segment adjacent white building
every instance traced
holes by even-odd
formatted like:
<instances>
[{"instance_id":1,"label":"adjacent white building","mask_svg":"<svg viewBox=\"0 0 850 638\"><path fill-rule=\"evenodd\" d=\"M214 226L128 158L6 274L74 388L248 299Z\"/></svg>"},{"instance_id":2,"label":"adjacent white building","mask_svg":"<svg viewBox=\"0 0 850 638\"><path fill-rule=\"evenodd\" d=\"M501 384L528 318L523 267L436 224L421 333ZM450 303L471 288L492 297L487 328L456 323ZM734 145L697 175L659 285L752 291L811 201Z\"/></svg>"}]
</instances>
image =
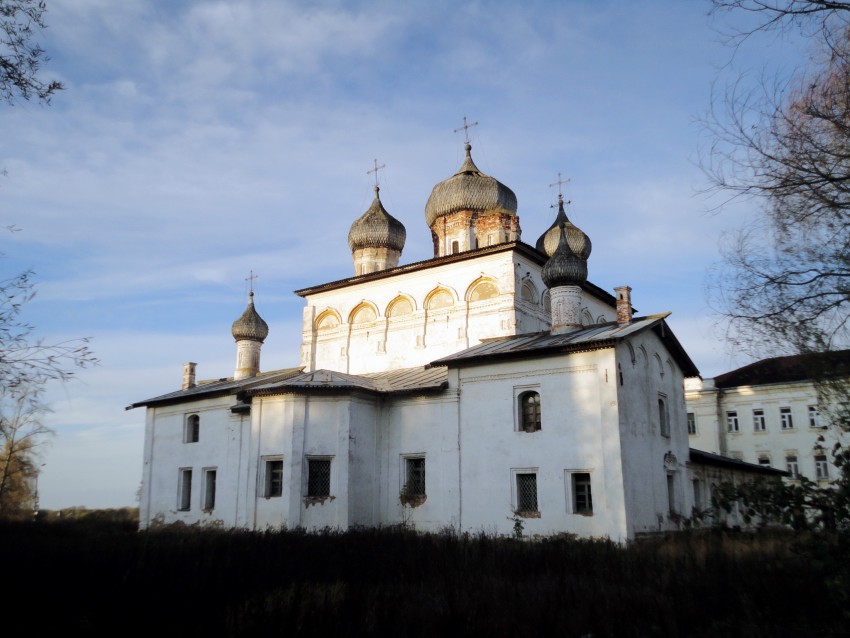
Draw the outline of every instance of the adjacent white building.
<instances>
[{"instance_id":1,"label":"adjacent white building","mask_svg":"<svg viewBox=\"0 0 850 638\"><path fill-rule=\"evenodd\" d=\"M837 441L839 428L829 426L848 414L847 406L841 404L846 397L825 397L812 380L813 376L820 376L825 365L831 370L850 370L850 350L818 354L777 357L761 360L710 379L690 378L685 382L689 433L692 446L765 467L779 468L788 472L790 481L801 475L824 484L837 476L830 452Z\"/></svg>"},{"instance_id":2,"label":"adjacent white building","mask_svg":"<svg viewBox=\"0 0 850 638\"><path fill-rule=\"evenodd\" d=\"M776 472L689 449L684 379L699 373L666 323L667 314L634 317L628 286L617 288L615 296L586 281L590 239L567 219L561 197L556 220L534 247L522 243L516 198L511 189L476 169L468 144L466 161L455 175L435 186L425 210L434 243L434 259L398 266L407 233L381 204L377 187L374 202L349 232L355 276L297 291L305 300L299 367L262 373L259 353L269 330L251 301L231 330L238 349L234 377L196 384L194 363L185 365L183 389L131 405L147 407L141 506L141 527L172 522L253 529L284 526L314 528L411 524L422 530L455 529L511 534L518 516L528 534L572 533L625 540L646 533L676 529L681 519L708 502L711 484L727 477Z\"/></svg>"}]
</instances>

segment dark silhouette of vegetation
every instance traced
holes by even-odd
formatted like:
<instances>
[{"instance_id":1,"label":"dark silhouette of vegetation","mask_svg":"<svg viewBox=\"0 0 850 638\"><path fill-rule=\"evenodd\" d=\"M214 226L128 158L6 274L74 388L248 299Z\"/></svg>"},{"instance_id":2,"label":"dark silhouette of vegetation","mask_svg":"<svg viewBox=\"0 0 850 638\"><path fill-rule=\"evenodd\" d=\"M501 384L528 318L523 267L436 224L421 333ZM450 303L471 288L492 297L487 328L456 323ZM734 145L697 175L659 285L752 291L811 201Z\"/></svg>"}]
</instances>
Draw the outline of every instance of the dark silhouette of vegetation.
<instances>
[{"instance_id":1,"label":"dark silhouette of vegetation","mask_svg":"<svg viewBox=\"0 0 850 638\"><path fill-rule=\"evenodd\" d=\"M624 547L611 542L580 540L570 537L523 540L477 535L433 535L377 529L309 534L299 531L257 533L213 531L174 526L136 534L120 523L95 525L69 521L51 524L0 524L0 562L16 582L3 597L6 608L35 621L38 632L84 630L87 635L102 635L131 624L134 632L168 636L288 634L329 636L372 635L425 636L441 635L680 636L723 636L842 635L846 628L845 605L828 586L834 565L795 554L784 536L733 536L718 532L649 541Z\"/></svg>"},{"instance_id":2,"label":"dark silhouette of vegetation","mask_svg":"<svg viewBox=\"0 0 850 638\"><path fill-rule=\"evenodd\" d=\"M56 92L64 88L59 81L44 81L39 76L41 65L49 60L45 52L35 40L36 31L46 28L44 20L46 5L44 0L0 0L0 99L12 105L19 99L28 101L34 98L42 102L49 103L51 96Z\"/></svg>"}]
</instances>

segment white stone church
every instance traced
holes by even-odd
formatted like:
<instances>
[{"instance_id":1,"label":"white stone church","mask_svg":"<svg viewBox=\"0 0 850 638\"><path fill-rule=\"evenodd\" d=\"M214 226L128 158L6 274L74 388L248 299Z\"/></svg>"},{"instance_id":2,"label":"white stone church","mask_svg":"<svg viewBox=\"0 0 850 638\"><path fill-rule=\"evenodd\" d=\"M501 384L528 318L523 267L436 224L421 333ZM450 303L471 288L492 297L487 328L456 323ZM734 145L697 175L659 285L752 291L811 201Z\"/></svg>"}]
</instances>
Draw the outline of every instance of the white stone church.
<instances>
[{"instance_id":1,"label":"white stone church","mask_svg":"<svg viewBox=\"0 0 850 638\"><path fill-rule=\"evenodd\" d=\"M351 225L349 240L356 276L295 291L305 300L299 367L263 373L259 356L269 328L254 307L253 291L246 310L231 328L238 352L234 377L196 384L194 363L185 364L181 390L133 404L147 407L140 526L177 522L259 530L271 527L338 528L406 524L421 530L455 529L510 534L518 516L526 534L570 533L627 540L641 534L677 529L682 517L707 506L713 483L776 471L689 449L683 379L699 373L665 321L668 313L634 317L628 286L617 287L615 296L586 281L591 240L567 218L561 196L556 220L534 247L522 242L515 193L474 166L468 143L465 161L457 173L436 185L424 209L434 244L434 259L398 266L406 236L404 226L383 208L376 185L373 205Z\"/></svg>"}]
</instances>

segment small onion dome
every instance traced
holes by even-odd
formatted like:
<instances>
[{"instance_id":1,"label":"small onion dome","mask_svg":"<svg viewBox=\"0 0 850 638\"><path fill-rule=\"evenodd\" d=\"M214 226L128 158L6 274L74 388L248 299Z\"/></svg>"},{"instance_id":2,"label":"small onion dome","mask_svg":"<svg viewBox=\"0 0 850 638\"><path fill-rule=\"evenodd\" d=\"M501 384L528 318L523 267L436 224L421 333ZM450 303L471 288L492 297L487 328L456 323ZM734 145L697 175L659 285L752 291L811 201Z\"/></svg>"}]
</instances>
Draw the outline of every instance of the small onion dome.
<instances>
[{"instance_id":1,"label":"small onion dome","mask_svg":"<svg viewBox=\"0 0 850 638\"><path fill-rule=\"evenodd\" d=\"M236 341L245 340L249 340L258 341L262 343L268 335L269 331L268 325L259 315L255 309L253 299L254 294L252 290L250 293L248 306L239 319L232 324L232 335Z\"/></svg>"},{"instance_id":2,"label":"small onion dome","mask_svg":"<svg viewBox=\"0 0 850 638\"><path fill-rule=\"evenodd\" d=\"M466 143L466 158L460 170L453 176L435 186L426 204L425 213L427 226L431 227L437 218L463 210L506 213L515 215L517 210L517 198L512 190L495 179L481 172L471 160L471 145Z\"/></svg>"},{"instance_id":3,"label":"small onion dome","mask_svg":"<svg viewBox=\"0 0 850 638\"><path fill-rule=\"evenodd\" d=\"M563 197L559 194L559 207L555 222L541 235L536 244L537 250L551 257L556 250L560 241L562 227L563 227L568 245L571 251L586 261L590 255L593 246L588 236L571 222L565 214Z\"/></svg>"},{"instance_id":4,"label":"small onion dome","mask_svg":"<svg viewBox=\"0 0 850 638\"><path fill-rule=\"evenodd\" d=\"M375 185L375 198L367 211L352 224L348 237L348 241L351 251L369 247L384 247L402 252L406 239L406 231L404 225L385 210L379 198L379 187Z\"/></svg>"},{"instance_id":5,"label":"small onion dome","mask_svg":"<svg viewBox=\"0 0 850 638\"><path fill-rule=\"evenodd\" d=\"M561 286L580 285L587 281L587 260L574 252L570 248L567 238L565 225L560 227L560 239L556 249L544 266L542 273L543 281L549 289Z\"/></svg>"}]
</instances>

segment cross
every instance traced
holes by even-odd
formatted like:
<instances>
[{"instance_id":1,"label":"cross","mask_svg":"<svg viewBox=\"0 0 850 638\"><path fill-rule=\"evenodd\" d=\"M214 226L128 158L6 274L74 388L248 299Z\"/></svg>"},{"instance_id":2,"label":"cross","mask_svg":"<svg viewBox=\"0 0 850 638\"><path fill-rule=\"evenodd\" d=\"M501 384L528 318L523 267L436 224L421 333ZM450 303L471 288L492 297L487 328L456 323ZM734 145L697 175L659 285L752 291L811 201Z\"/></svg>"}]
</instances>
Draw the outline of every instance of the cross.
<instances>
[{"instance_id":1,"label":"cross","mask_svg":"<svg viewBox=\"0 0 850 638\"><path fill-rule=\"evenodd\" d=\"M469 129L480 124L477 121L471 124L467 124L467 118L465 115L463 118L464 122L463 126L453 130L455 134L463 129L465 136L465 143L469 145L468 129Z\"/></svg>"},{"instance_id":2,"label":"cross","mask_svg":"<svg viewBox=\"0 0 850 638\"><path fill-rule=\"evenodd\" d=\"M249 284L250 294L253 295L253 280L258 278L258 276L254 275L252 270L250 271L250 275L248 278L244 279L249 282Z\"/></svg>"},{"instance_id":3,"label":"cross","mask_svg":"<svg viewBox=\"0 0 850 638\"><path fill-rule=\"evenodd\" d=\"M378 171L387 167L385 164L378 167L378 160L374 158L374 168L367 171L367 175L375 172L375 186L378 187Z\"/></svg>"},{"instance_id":4,"label":"cross","mask_svg":"<svg viewBox=\"0 0 850 638\"><path fill-rule=\"evenodd\" d=\"M558 185L558 199L559 203L563 202L562 185L570 183L571 180L568 178L563 180L560 172L557 172L558 178L556 182L549 184L550 188ZM565 203L570 204L570 200ZM555 207L553 205L549 207Z\"/></svg>"}]
</instances>

